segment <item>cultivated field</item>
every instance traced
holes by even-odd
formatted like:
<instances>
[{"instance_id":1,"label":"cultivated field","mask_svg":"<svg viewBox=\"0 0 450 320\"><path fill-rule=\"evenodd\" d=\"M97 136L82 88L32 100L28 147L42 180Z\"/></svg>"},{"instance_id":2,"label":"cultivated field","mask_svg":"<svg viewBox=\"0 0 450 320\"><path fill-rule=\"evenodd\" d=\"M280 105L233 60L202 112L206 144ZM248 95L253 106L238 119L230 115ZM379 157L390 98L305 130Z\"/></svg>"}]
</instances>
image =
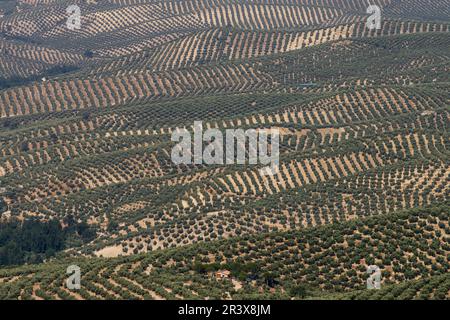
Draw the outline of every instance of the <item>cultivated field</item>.
<instances>
[{"instance_id":1,"label":"cultivated field","mask_svg":"<svg viewBox=\"0 0 450 320\"><path fill-rule=\"evenodd\" d=\"M9 0L0 2L0 223L11 221L58 221L65 230L69 219L87 226L96 236L85 240L80 230L65 238L63 250L41 248L36 253L24 245L24 263L11 263L7 244L0 235L0 298L5 299L338 299L449 299L450 135L450 0L372 0L383 9L380 29L368 29L367 0L107 0L103 1ZM172 133L183 128L192 133L194 121L202 121L204 127L221 130L274 128L280 131L280 169L274 176L261 175L261 165L238 165L175 164L171 159ZM382 290L365 290L368 265L377 265L382 271ZM70 290L66 285L66 268L74 263L82 269L82 289ZM66 25L66 7L75 4L81 9L81 27L72 31ZM231 276L217 281L215 272L229 269Z\"/></svg>"}]
</instances>

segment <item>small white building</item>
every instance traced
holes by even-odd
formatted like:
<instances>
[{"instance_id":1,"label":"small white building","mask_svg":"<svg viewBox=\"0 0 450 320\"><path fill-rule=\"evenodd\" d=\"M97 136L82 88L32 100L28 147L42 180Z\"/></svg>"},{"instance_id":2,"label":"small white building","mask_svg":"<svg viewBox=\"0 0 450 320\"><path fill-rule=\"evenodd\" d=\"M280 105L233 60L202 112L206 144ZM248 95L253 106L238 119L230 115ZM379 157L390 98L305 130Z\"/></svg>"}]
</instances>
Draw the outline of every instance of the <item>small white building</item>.
<instances>
[{"instance_id":1,"label":"small white building","mask_svg":"<svg viewBox=\"0 0 450 320\"><path fill-rule=\"evenodd\" d=\"M220 279L229 278L231 273L229 270L218 270L215 274L216 279Z\"/></svg>"}]
</instances>

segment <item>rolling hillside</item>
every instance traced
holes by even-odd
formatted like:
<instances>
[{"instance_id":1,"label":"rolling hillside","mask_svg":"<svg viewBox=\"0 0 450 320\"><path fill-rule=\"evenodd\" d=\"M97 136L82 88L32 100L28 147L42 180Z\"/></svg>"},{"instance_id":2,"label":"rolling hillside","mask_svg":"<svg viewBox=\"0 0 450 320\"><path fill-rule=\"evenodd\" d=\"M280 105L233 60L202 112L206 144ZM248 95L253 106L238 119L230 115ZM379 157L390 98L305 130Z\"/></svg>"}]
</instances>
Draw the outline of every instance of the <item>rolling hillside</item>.
<instances>
[{"instance_id":1,"label":"rolling hillside","mask_svg":"<svg viewBox=\"0 0 450 320\"><path fill-rule=\"evenodd\" d=\"M450 99L450 0L373 0L382 10L381 29L368 29L367 0L36 0L0 1L0 223L11 221L58 221L64 231L78 223L96 236L83 236L84 231L67 232L63 250L41 248L36 253L24 245L24 263L10 263L6 236L0 236L0 298L5 299L431 299L450 299L449 265ZM274 176L264 176L259 165L174 164L172 133L184 128L192 133L194 121L201 121L206 129L278 129L280 133L280 167ZM82 289L70 291L65 285L67 266L77 264L82 270ZM367 266L376 264L382 271L381 290L366 290ZM77 4L81 11L81 28L67 29L67 6ZM232 270L230 279L216 280L215 271Z\"/></svg>"}]
</instances>

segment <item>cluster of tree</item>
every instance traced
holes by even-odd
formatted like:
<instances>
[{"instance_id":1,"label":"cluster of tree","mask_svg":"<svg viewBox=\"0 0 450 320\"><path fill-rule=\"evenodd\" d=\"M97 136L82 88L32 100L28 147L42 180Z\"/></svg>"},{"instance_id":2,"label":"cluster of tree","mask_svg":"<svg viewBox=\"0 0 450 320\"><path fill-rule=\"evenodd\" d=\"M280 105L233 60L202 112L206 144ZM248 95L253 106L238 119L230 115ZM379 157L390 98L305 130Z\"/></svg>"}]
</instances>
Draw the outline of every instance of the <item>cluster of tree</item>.
<instances>
[{"instance_id":1,"label":"cluster of tree","mask_svg":"<svg viewBox=\"0 0 450 320\"><path fill-rule=\"evenodd\" d=\"M75 220L73 216L68 216L64 221L65 226L63 230L66 236L66 247L75 247L80 245L91 241L95 239L96 235L96 229L88 225L85 221L79 222Z\"/></svg>"},{"instance_id":2,"label":"cluster of tree","mask_svg":"<svg viewBox=\"0 0 450 320\"><path fill-rule=\"evenodd\" d=\"M33 75L28 77L22 77L0 78L0 89L4 89L12 87L24 85L31 82L40 80L43 77L49 77L53 76L67 73L72 72L78 70L78 68L74 66L59 65L48 69L41 74L37 75Z\"/></svg>"},{"instance_id":3,"label":"cluster of tree","mask_svg":"<svg viewBox=\"0 0 450 320\"><path fill-rule=\"evenodd\" d=\"M58 220L41 221L36 219L22 221L15 219L6 222L0 223L0 265L18 265L26 263L38 263L52 256L57 252L69 247L93 240L96 234L94 229L85 222L79 223L69 216L62 225Z\"/></svg>"},{"instance_id":4,"label":"cluster of tree","mask_svg":"<svg viewBox=\"0 0 450 320\"><path fill-rule=\"evenodd\" d=\"M199 272L197 273L203 274L211 272L215 272L219 270L226 270L230 271L230 275L238 279L243 280L255 280L259 278L258 273L259 275L260 269L259 264L253 263L247 263L231 262L223 264L217 263L205 264L199 263L195 263L193 267L194 271Z\"/></svg>"},{"instance_id":5,"label":"cluster of tree","mask_svg":"<svg viewBox=\"0 0 450 320\"><path fill-rule=\"evenodd\" d=\"M237 262L224 263L226 264L214 263L209 264L195 263L193 269L200 274L204 274L221 270L226 270L230 271L230 275L235 278L241 281L257 281L265 284L269 287L273 288L280 284L275 274L268 272L261 273L261 268L259 264L253 262L249 263Z\"/></svg>"},{"instance_id":6,"label":"cluster of tree","mask_svg":"<svg viewBox=\"0 0 450 320\"><path fill-rule=\"evenodd\" d=\"M94 54L92 50L87 50L84 52L84 56L88 58L93 58L94 56Z\"/></svg>"},{"instance_id":7,"label":"cluster of tree","mask_svg":"<svg viewBox=\"0 0 450 320\"><path fill-rule=\"evenodd\" d=\"M1 196L0 199L0 213L1 213L7 210L8 207L7 204Z\"/></svg>"},{"instance_id":8,"label":"cluster of tree","mask_svg":"<svg viewBox=\"0 0 450 320\"><path fill-rule=\"evenodd\" d=\"M288 291L290 296L299 298L303 299L307 297L312 295L313 292L312 291L309 285L301 283L302 284L296 284L291 286Z\"/></svg>"}]
</instances>

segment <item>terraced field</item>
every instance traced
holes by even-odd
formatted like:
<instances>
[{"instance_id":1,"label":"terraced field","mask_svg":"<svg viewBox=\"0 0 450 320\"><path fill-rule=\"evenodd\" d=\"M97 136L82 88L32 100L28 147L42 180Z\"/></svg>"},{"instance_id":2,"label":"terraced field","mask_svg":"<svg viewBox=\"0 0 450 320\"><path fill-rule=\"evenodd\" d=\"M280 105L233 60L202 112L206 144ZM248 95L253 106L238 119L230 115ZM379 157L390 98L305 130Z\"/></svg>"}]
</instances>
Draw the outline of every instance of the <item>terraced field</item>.
<instances>
[{"instance_id":1,"label":"terraced field","mask_svg":"<svg viewBox=\"0 0 450 320\"><path fill-rule=\"evenodd\" d=\"M370 30L367 25L367 0L112 0L98 1L10 0L0 3L0 221L57 221L67 230L69 220L87 224L96 237L82 242L80 232L65 239L64 249L56 252L44 248L37 256L30 253L21 267L9 262L7 243L0 237L0 299L449 299L450 77L450 0L373 0L382 10L381 29ZM195 120L210 129L277 129L280 133L280 162L277 174L266 176L260 170L263 165L237 164L175 164L171 157L175 144L171 135L183 128L193 133ZM82 289L72 291L66 284L68 265L78 265L82 273ZM366 290L367 266L376 265L381 269L381 290ZM66 27L67 6L77 4L81 11L81 28L72 30ZM215 271L231 270L227 279L217 280Z\"/></svg>"}]
</instances>

